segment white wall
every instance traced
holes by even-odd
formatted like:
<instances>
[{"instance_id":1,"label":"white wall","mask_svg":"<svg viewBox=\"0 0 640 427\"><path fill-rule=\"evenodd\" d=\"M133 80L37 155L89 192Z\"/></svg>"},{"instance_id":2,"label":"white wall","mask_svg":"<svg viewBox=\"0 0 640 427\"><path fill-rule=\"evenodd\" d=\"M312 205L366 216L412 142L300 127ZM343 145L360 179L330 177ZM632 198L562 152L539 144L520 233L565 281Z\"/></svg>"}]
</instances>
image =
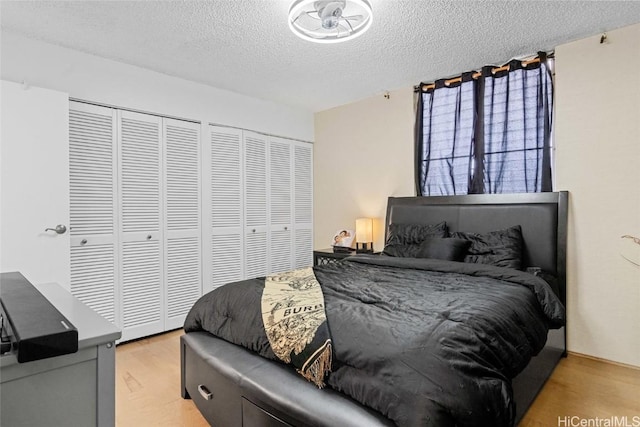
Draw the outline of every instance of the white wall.
<instances>
[{"instance_id":1,"label":"white wall","mask_svg":"<svg viewBox=\"0 0 640 427\"><path fill-rule=\"evenodd\" d=\"M383 249L384 224L388 196L415 196L413 177L413 88L391 92L388 100L381 95L354 103L317 113L315 117L314 172L314 244L316 248L328 248L335 232L343 228L354 229L356 217L374 217L374 250Z\"/></svg>"},{"instance_id":2,"label":"white wall","mask_svg":"<svg viewBox=\"0 0 640 427\"><path fill-rule=\"evenodd\" d=\"M640 367L640 268L625 260L622 255L639 258L633 243L619 239L622 234L640 235L640 81L637 77L640 66L640 24L607 33L609 44L600 45L598 36L560 46L556 50L555 142L557 147L556 166L556 189L570 191L568 274L568 350ZM372 215L384 220L386 198L391 195L414 196L413 133L414 120L412 88L391 92L391 99L387 101L381 95L316 114L314 154L314 212L315 248L327 247L331 236L337 229L353 225L356 217ZM382 226L378 225L375 249L382 249Z\"/></svg>"},{"instance_id":3,"label":"white wall","mask_svg":"<svg viewBox=\"0 0 640 427\"><path fill-rule=\"evenodd\" d=\"M633 365L640 366L640 268L623 258L623 254L632 259L640 252L640 246L620 237L627 234L640 237L640 81L637 76L640 65L640 24L609 32L606 44L600 44L600 35L560 46L556 50L556 135L557 186L570 191L568 273L569 322L568 335L570 350Z\"/></svg>"},{"instance_id":4,"label":"white wall","mask_svg":"<svg viewBox=\"0 0 640 427\"><path fill-rule=\"evenodd\" d=\"M66 92L70 97L123 107L195 120L245 128L287 137L311 141L313 137L313 114L310 112L226 91L148 70L19 36L10 32L2 31L0 43L1 79Z\"/></svg>"}]
</instances>

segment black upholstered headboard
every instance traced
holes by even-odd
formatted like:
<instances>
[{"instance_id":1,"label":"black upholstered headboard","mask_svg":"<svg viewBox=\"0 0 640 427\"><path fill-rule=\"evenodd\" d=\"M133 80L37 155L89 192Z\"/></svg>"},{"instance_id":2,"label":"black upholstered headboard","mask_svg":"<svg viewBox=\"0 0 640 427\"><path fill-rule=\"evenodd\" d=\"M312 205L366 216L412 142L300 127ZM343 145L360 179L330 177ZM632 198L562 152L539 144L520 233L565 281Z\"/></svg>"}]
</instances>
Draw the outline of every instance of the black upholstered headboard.
<instances>
[{"instance_id":1,"label":"black upholstered headboard","mask_svg":"<svg viewBox=\"0 0 640 427\"><path fill-rule=\"evenodd\" d=\"M568 192L555 192L550 193L503 194L450 196L413 197L389 198L387 209L385 237L390 223L431 224L446 221L450 232L458 231L484 233L517 225L521 225L524 244L523 267L539 267L557 276L563 302L566 294L566 253Z\"/></svg>"}]
</instances>

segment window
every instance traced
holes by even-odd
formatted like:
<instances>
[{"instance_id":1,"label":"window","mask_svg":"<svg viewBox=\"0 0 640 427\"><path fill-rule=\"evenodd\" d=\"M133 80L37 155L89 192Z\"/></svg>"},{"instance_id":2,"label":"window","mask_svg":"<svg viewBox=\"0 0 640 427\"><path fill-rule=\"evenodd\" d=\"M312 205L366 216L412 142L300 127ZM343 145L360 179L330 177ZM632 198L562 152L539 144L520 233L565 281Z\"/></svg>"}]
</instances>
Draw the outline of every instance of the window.
<instances>
[{"instance_id":1,"label":"window","mask_svg":"<svg viewBox=\"0 0 640 427\"><path fill-rule=\"evenodd\" d=\"M549 60L543 52L535 60L521 62L515 60L500 68L484 67L480 73L466 73L458 78L438 81L429 85L420 85L416 121L416 186L419 195L449 195L479 193L514 193L551 191L551 143L552 85Z\"/></svg>"}]
</instances>

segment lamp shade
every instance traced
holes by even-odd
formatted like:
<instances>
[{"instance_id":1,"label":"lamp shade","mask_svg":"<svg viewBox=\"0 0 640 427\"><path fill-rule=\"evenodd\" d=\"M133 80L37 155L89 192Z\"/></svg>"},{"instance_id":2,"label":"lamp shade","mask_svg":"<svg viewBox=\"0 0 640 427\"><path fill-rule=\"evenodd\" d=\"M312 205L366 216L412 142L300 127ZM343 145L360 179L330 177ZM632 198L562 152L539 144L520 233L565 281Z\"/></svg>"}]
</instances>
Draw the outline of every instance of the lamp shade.
<instances>
[{"instance_id":1,"label":"lamp shade","mask_svg":"<svg viewBox=\"0 0 640 427\"><path fill-rule=\"evenodd\" d=\"M373 241L373 222L372 218L357 218L356 221L356 241L362 243L368 243Z\"/></svg>"}]
</instances>

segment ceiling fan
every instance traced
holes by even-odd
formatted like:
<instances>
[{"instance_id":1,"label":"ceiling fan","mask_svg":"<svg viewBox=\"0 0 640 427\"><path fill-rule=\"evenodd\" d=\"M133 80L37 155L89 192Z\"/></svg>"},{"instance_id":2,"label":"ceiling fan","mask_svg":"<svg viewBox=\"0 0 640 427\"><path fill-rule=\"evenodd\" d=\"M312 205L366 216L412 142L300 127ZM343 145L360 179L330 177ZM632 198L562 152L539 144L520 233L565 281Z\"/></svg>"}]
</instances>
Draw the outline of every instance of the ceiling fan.
<instances>
[{"instance_id":1,"label":"ceiling fan","mask_svg":"<svg viewBox=\"0 0 640 427\"><path fill-rule=\"evenodd\" d=\"M294 34L306 40L321 43L331 43L340 42L357 37L362 34L372 25L372 10L369 0L297 0L292 3L289 12L289 25Z\"/></svg>"}]
</instances>

